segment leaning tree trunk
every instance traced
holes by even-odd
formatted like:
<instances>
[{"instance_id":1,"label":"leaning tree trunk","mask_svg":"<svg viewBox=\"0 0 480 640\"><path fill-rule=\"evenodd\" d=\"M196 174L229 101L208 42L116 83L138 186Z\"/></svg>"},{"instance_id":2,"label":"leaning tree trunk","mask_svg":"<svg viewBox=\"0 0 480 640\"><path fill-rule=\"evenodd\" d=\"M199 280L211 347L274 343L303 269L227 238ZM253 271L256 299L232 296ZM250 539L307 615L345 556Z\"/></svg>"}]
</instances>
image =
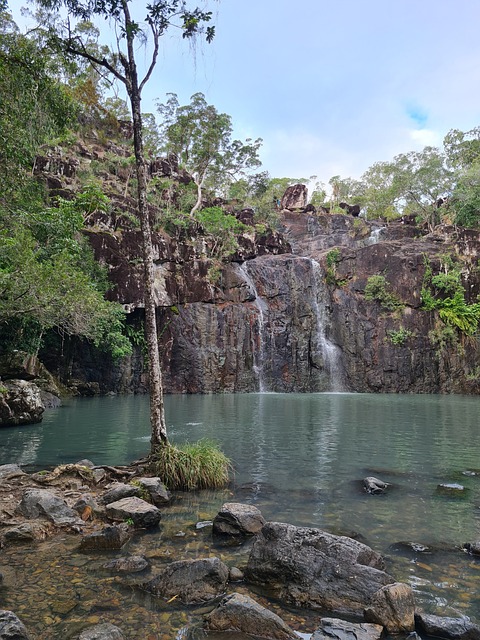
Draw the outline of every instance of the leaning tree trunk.
<instances>
[{"instance_id":1,"label":"leaning tree trunk","mask_svg":"<svg viewBox=\"0 0 480 640\"><path fill-rule=\"evenodd\" d=\"M141 98L133 52L133 44L129 42L130 79L129 94L131 103L134 135L134 150L136 162L138 209L141 227L144 276L145 334L147 344L150 399L151 445L152 454L162 446L168 444L164 408L162 378L159 354L156 315L154 280L154 256L151 229L147 203L147 186L146 171L143 148L141 108ZM130 43L132 47L130 52Z\"/></svg>"}]
</instances>

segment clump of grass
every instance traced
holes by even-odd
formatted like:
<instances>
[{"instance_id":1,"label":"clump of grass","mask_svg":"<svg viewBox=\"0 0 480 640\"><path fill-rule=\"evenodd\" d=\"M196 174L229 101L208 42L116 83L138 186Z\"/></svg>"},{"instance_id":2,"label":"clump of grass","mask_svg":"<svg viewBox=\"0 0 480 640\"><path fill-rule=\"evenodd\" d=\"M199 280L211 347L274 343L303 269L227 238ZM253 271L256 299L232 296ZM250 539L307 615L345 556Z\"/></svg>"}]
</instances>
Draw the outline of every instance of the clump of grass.
<instances>
[{"instance_id":1,"label":"clump of grass","mask_svg":"<svg viewBox=\"0 0 480 640\"><path fill-rule=\"evenodd\" d=\"M154 470L170 490L214 489L223 487L229 482L230 472L232 468L231 462L213 441L207 439L203 439L195 443L188 443L178 446L169 444L160 448L154 455Z\"/></svg>"}]
</instances>

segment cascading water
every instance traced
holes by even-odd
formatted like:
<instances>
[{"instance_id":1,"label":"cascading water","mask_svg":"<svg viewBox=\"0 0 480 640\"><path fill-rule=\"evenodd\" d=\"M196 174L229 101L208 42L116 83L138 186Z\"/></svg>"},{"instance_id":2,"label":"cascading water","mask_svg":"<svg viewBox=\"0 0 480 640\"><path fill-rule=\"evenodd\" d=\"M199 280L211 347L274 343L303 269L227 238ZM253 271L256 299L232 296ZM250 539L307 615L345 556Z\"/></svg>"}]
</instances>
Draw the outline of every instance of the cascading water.
<instances>
[{"instance_id":1,"label":"cascading water","mask_svg":"<svg viewBox=\"0 0 480 640\"><path fill-rule=\"evenodd\" d=\"M249 273L248 268L248 261L239 266L239 267L245 282L251 293L254 304L257 310L258 332L258 346L256 343L254 331L252 331L251 336L252 352L254 361L253 368L257 381L258 391L262 393L266 391L264 377L265 353L265 318L268 312L268 306L264 300L259 296L256 286Z\"/></svg>"},{"instance_id":2,"label":"cascading water","mask_svg":"<svg viewBox=\"0 0 480 640\"><path fill-rule=\"evenodd\" d=\"M387 227L376 227L371 229L370 235L366 238L365 242L365 246L368 246L373 245L379 243L383 232L386 228Z\"/></svg>"},{"instance_id":3,"label":"cascading water","mask_svg":"<svg viewBox=\"0 0 480 640\"><path fill-rule=\"evenodd\" d=\"M324 301L326 297L327 293L325 282L321 266L313 259L307 258L312 270L314 289L312 297L312 305L315 313L316 321L316 333L317 347L321 355L328 380L328 391L340 392L344 390L343 368L341 362L341 351L339 347L328 339L326 335L326 326L327 310Z\"/></svg>"}]
</instances>

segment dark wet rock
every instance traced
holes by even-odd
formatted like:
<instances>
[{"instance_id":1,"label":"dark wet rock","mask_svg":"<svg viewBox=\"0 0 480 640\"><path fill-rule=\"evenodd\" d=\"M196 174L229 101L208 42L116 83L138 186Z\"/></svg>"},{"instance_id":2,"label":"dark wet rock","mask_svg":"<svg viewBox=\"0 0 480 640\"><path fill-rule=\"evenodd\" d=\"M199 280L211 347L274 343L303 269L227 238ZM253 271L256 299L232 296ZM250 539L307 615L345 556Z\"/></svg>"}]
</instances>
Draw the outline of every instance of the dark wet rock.
<instances>
[{"instance_id":1,"label":"dark wet rock","mask_svg":"<svg viewBox=\"0 0 480 640\"><path fill-rule=\"evenodd\" d=\"M116 502L125 498L134 496L139 497L140 493L140 487L130 484L118 483L114 483L102 496L100 500L103 504L107 505Z\"/></svg>"},{"instance_id":2,"label":"dark wet rock","mask_svg":"<svg viewBox=\"0 0 480 640\"><path fill-rule=\"evenodd\" d=\"M463 546L464 550L471 555L478 556L480 556L480 540L477 540L477 541L465 543Z\"/></svg>"},{"instance_id":3,"label":"dark wet rock","mask_svg":"<svg viewBox=\"0 0 480 640\"><path fill-rule=\"evenodd\" d=\"M45 408L42 402L40 389L36 384L23 380L10 380L1 382L6 391L0 394L0 426L14 426L41 422Z\"/></svg>"},{"instance_id":4,"label":"dark wet rock","mask_svg":"<svg viewBox=\"0 0 480 640\"><path fill-rule=\"evenodd\" d=\"M37 522L26 522L8 529L3 532L2 539L5 543L23 543L42 540L46 537L47 533L44 526Z\"/></svg>"},{"instance_id":5,"label":"dark wet rock","mask_svg":"<svg viewBox=\"0 0 480 640\"><path fill-rule=\"evenodd\" d=\"M384 586L372 595L370 602L364 612L365 621L375 623L383 626L389 633L394 634L409 632L413 631L415 627L414 615L415 613L415 607L413 591L409 585L402 583L397 583Z\"/></svg>"},{"instance_id":6,"label":"dark wet rock","mask_svg":"<svg viewBox=\"0 0 480 640\"><path fill-rule=\"evenodd\" d=\"M420 553L430 553L434 550L430 547L421 543L416 542L402 541L393 544L387 549L390 551L396 553L401 553L409 555L416 555Z\"/></svg>"},{"instance_id":7,"label":"dark wet rock","mask_svg":"<svg viewBox=\"0 0 480 640\"><path fill-rule=\"evenodd\" d=\"M6 464L4 465L0 465L0 480L8 480L12 478L27 475L22 470L17 464Z\"/></svg>"},{"instance_id":8,"label":"dark wet rock","mask_svg":"<svg viewBox=\"0 0 480 640\"><path fill-rule=\"evenodd\" d=\"M84 630L79 636L77 640L124 640L124 636L118 627L109 623L101 623Z\"/></svg>"},{"instance_id":9,"label":"dark wet rock","mask_svg":"<svg viewBox=\"0 0 480 640\"><path fill-rule=\"evenodd\" d=\"M367 493L372 494L379 494L384 493L389 485L385 482L375 477L371 476L363 479L363 483L364 489Z\"/></svg>"},{"instance_id":10,"label":"dark wet rock","mask_svg":"<svg viewBox=\"0 0 480 640\"><path fill-rule=\"evenodd\" d=\"M12 612L7 610L0 610L0 640L30 640L31 637L28 633L26 628L19 618Z\"/></svg>"},{"instance_id":11,"label":"dark wet rock","mask_svg":"<svg viewBox=\"0 0 480 640\"><path fill-rule=\"evenodd\" d=\"M128 541L130 537L129 533L122 528L117 526L107 526L100 531L89 534L83 537L80 543L79 551L102 551L117 550L122 548L124 544Z\"/></svg>"},{"instance_id":12,"label":"dark wet rock","mask_svg":"<svg viewBox=\"0 0 480 640\"><path fill-rule=\"evenodd\" d=\"M161 512L158 508L142 499L137 497L127 497L117 501L106 505L106 514L110 519L120 521L127 521L131 520L136 527L143 528L150 528L158 525L161 518Z\"/></svg>"},{"instance_id":13,"label":"dark wet rock","mask_svg":"<svg viewBox=\"0 0 480 640\"><path fill-rule=\"evenodd\" d=\"M102 568L121 573L135 573L143 571L148 568L149 564L147 560L142 556L134 555L136 556L128 556L119 558L108 562L103 565Z\"/></svg>"},{"instance_id":14,"label":"dark wet rock","mask_svg":"<svg viewBox=\"0 0 480 640\"><path fill-rule=\"evenodd\" d=\"M453 618L419 613L415 615L415 620L418 632L432 636L449 640L480 640L480 627L465 617Z\"/></svg>"},{"instance_id":15,"label":"dark wet rock","mask_svg":"<svg viewBox=\"0 0 480 640\"><path fill-rule=\"evenodd\" d=\"M322 618L320 627L314 631L310 640L351 640L352 638L356 640L380 640L383 634L383 628L381 625L369 623L354 623L335 618Z\"/></svg>"},{"instance_id":16,"label":"dark wet rock","mask_svg":"<svg viewBox=\"0 0 480 640\"><path fill-rule=\"evenodd\" d=\"M173 597L186 604L195 604L209 601L221 595L225 592L229 574L228 567L219 559L215 557L210 558L178 561L168 564L161 573L143 585L144 590L168 600Z\"/></svg>"},{"instance_id":17,"label":"dark wet rock","mask_svg":"<svg viewBox=\"0 0 480 640\"><path fill-rule=\"evenodd\" d=\"M161 479L157 477L142 477L135 480L140 486L140 491L145 491L148 495L151 502L158 507L170 503L172 497L170 492L166 488Z\"/></svg>"},{"instance_id":18,"label":"dark wet rock","mask_svg":"<svg viewBox=\"0 0 480 640\"><path fill-rule=\"evenodd\" d=\"M368 605L373 594L385 585L394 583L394 579L383 571L384 565L383 558L367 546L350 538L333 536L319 529L300 527L282 523L268 522L254 540L246 571L246 579L251 582L268 585L279 598L290 604L316 609L321 609L351 614L362 614L364 608Z\"/></svg>"},{"instance_id":19,"label":"dark wet rock","mask_svg":"<svg viewBox=\"0 0 480 640\"><path fill-rule=\"evenodd\" d=\"M213 533L216 535L241 536L247 536L257 534L265 524L265 520L257 507L250 505L239 503L224 503L213 522Z\"/></svg>"},{"instance_id":20,"label":"dark wet rock","mask_svg":"<svg viewBox=\"0 0 480 640\"><path fill-rule=\"evenodd\" d=\"M103 515L105 512L105 508L99 505L93 495L85 493L77 500L73 506L73 509L79 513L82 519L88 511L93 514L98 515Z\"/></svg>"},{"instance_id":21,"label":"dark wet rock","mask_svg":"<svg viewBox=\"0 0 480 640\"><path fill-rule=\"evenodd\" d=\"M235 593L224 598L212 612L206 616L204 625L207 630L222 632L238 632L257 637L272 640L289 640L300 638L279 616L262 606L250 597L239 593Z\"/></svg>"},{"instance_id":22,"label":"dark wet rock","mask_svg":"<svg viewBox=\"0 0 480 640\"><path fill-rule=\"evenodd\" d=\"M42 518L46 518L56 525L82 525L83 521L79 518L77 513L72 509L60 498L46 489L40 489L30 488L25 490L18 508L19 512L27 518L31 519Z\"/></svg>"}]
</instances>

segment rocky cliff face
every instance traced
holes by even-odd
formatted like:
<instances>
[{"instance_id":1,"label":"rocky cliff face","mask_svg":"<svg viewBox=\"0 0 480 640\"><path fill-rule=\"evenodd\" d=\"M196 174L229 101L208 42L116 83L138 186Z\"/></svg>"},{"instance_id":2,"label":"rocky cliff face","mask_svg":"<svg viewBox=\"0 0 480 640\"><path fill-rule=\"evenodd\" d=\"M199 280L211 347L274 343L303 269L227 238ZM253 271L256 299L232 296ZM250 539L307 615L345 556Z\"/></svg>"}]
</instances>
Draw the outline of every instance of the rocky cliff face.
<instances>
[{"instance_id":1,"label":"rocky cliff face","mask_svg":"<svg viewBox=\"0 0 480 640\"><path fill-rule=\"evenodd\" d=\"M396 223L387 226L342 215L293 213L286 211L282 215L282 232L256 244L252 237L243 239L244 251L233 262L223 265L218 281L212 285L208 278L209 261L204 257L200 238L182 244L160 234L156 235L157 259L157 298L165 389L174 393L242 392L254 391L303 392L338 390L363 392L478 393L478 340L474 337L442 335L442 324L433 312L422 311L420 295L425 268L425 255L436 270L445 254L460 257L465 266L467 292L472 302L480 290L476 264L479 246L478 233L447 230L428 236L421 229ZM108 263L115 286L112 295L127 307L133 324L141 318L143 293L136 232L113 233L92 231L90 237L98 257ZM86 352L72 354L71 373L74 377L100 381L104 390L143 392L147 387L140 349L132 358L118 365L86 359ZM378 301L365 299L364 291L369 276L381 274L400 304L393 312L386 309Z\"/></svg>"},{"instance_id":2,"label":"rocky cliff face","mask_svg":"<svg viewBox=\"0 0 480 640\"><path fill-rule=\"evenodd\" d=\"M467 337L455 329L448 331L435 313L422 310L420 293L427 259L437 273L448 254L460 262L468 301L473 303L480 292L480 276L476 265L480 242L478 232L441 229L430 235L417 226L367 221L347 215L282 210L280 232L255 235L254 229L240 239L240 251L213 276L204 238L195 234L175 239L162 232L155 233L157 306L165 388L166 392L185 393L269 391L304 392L338 390L365 392L476 393L480 391L479 343L477 337ZM114 287L109 296L125 305L131 326L141 328L143 293L139 232L129 222L128 212L132 205L113 178L108 184L115 213L94 221L88 234L98 260L107 264ZM121 363L112 363L85 345L70 344L60 365L46 353L48 367L55 368L64 382L99 383L101 391L146 392L147 386L140 343L132 357ZM70 188L78 164L62 156L60 164L50 157L44 168L40 161L37 170L58 189ZM392 310L364 296L370 276L381 276L399 304ZM82 146L77 155L82 163L90 161ZM93 148L100 160L101 148Z\"/></svg>"}]
</instances>

